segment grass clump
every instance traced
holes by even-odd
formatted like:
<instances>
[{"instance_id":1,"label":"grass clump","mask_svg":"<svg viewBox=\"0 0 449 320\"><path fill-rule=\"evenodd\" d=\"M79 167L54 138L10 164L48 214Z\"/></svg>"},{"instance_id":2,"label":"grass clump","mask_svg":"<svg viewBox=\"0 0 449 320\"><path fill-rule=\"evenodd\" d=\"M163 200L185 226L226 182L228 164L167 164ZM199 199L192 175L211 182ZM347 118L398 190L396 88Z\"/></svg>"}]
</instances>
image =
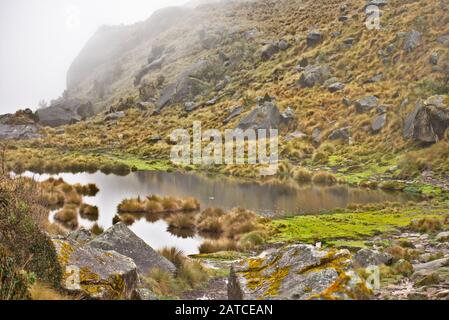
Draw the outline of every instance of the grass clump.
<instances>
[{"instance_id":1,"label":"grass clump","mask_svg":"<svg viewBox=\"0 0 449 320\"><path fill-rule=\"evenodd\" d=\"M333 184L337 183L337 179L333 174L323 171L319 171L313 175L313 180L312 178L313 183L318 184L333 185Z\"/></svg>"},{"instance_id":2,"label":"grass clump","mask_svg":"<svg viewBox=\"0 0 449 320\"><path fill-rule=\"evenodd\" d=\"M74 205L65 205L64 208L57 212L54 216L54 220L59 222L66 227L71 229L73 230L77 228L79 224L78 219L78 207Z\"/></svg>"},{"instance_id":3,"label":"grass clump","mask_svg":"<svg viewBox=\"0 0 449 320\"><path fill-rule=\"evenodd\" d=\"M80 215L83 218L87 219L91 221L97 221L99 217L99 210L97 206L93 206L86 204L82 204L79 209Z\"/></svg>"},{"instance_id":4,"label":"grass clump","mask_svg":"<svg viewBox=\"0 0 449 320\"><path fill-rule=\"evenodd\" d=\"M179 298L184 292L199 288L208 282L211 278L213 274L211 270L207 269L203 264L198 261L193 260L184 256L183 252L175 248L165 248L160 251L161 254L174 263L177 268L177 272L172 274L164 270L157 269L157 268L150 270L148 276L144 278L145 284L157 295L161 297Z\"/></svg>"},{"instance_id":5,"label":"grass clump","mask_svg":"<svg viewBox=\"0 0 449 320\"><path fill-rule=\"evenodd\" d=\"M195 211L200 209L199 201L193 198L179 199L172 197L161 197L154 195L152 195L143 200L140 199L140 197L132 199L126 199L121 202L118 207L119 212L126 213L150 213L154 214L159 213L165 213L188 212Z\"/></svg>"},{"instance_id":6,"label":"grass clump","mask_svg":"<svg viewBox=\"0 0 449 320\"><path fill-rule=\"evenodd\" d=\"M442 220L436 217L425 217L423 218L414 220L410 222L409 228L413 231L423 233L435 233L439 231L443 230L443 224Z\"/></svg>"}]
</instances>

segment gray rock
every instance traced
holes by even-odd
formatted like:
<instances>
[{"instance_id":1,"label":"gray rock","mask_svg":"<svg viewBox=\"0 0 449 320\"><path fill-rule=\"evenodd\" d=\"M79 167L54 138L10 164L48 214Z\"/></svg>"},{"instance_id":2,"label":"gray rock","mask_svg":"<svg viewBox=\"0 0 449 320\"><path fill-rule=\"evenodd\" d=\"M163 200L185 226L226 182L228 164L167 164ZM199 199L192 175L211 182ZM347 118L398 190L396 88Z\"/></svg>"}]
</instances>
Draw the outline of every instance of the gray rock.
<instances>
[{"instance_id":1,"label":"gray rock","mask_svg":"<svg viewBox=\"0 0 449 320\"><path fill-rule=\"evenodd\" d=\"M228 299L233 300L263 300L267 299L284 300L331 299L370 299L372 294L365 283L352 268L351 254L346 250L332 251L322 250L309 245L294 245L264 253L258 258L240 261L232 266L228 284Z\"/></svg>"},{"instance_id":2,"label":"gray rock","mask_svg":"<svg viewBox=\"0 0 449 320\"><path fill-rule=\"evenodd\" d=\"M375 5L373 6L381 7L386 6L388 4L388 0L368 0L366 6Z\"/></svg>"},{"instance_id":3,"label":"gray rock","mask_svg":"<svg viewBox=\"0 0 449 320\"><path fill-rule=\"evenodd\" d=\"M111 121L115 121L117 120L125 117L125 112L121 111L118 112L110 113L106 115L104 119L106 122Z\"/></svg>"},{"instance_id":4,"label":"gray rock","mask_svg":"<svg viewBox=\"0 0 449 320\"><path fill-rule=\"evenodd\" d=\"M323 33L317 30L311 30L307 35L307 46L312 47L317 45L321 43L324 39Z\"/></svg>"},{"instance_id":5,"label":"gray rock","mask_svg":"<svg viewBox=\"0 0 449 320\"><path fill-rule=\"evenodd\" d=\"M371 266L377 266L383 264L388 265L392 263L393 262L393 258L391 255L374 250L366 249L360 249L354 256L354 263L358 266L364 268Z\"/></svg>"},{"instance_id":6,"label":"gray rock","mask_svg":"<svg viewBox=\"0 0 449 320\"><path fill-rule=\"evenodd\" d=\"M238 106L237 108L236 106L226 118L223 122L225 124L229 123L231 120L238 116L243 112L243 108L242 106Z\"/></svg>"},{"instance_id":7,"label":"gray rock","mask_svg":"<svg viewBox=\"0 0 449 320\"><path fill-rule=\"evenodd\" d=\"M134 86L138 86L141 82L143 77L144 77L152 71L159 69L162 67L164 60L165 62L165 57L160 57L142 68L139 72L135 75Z\"/></svg>"},{"instance_id":8,"label":"gray rock","mask_svg":"<svg viewBox=\"0 0 449 320\"><path fill-rule=\"evenodd\" d=\"M369 111L374 108L376 108L379 104L378 98L374 96L368 96L360 99L355 102L356 111L359 113L363 113Z\"/></svg>"},{"instance_id":9,"label":"gray rock","mask_svg":"<svg viewBox=\"0 0 449 320\"><path fill-rule=\"evenodd\" d=\"M345 45L349 45L349 46L353 45L356 40L356 38L350 37L349 37L345 39L344 38L343 42Z\"/></svg>"},{"instance_id":10,"label":"gray rock","mask_svg":"<svg viewBox=\"0 0 449 320\"><path fill-rule=\"evenodd\" d=\"M137 301L154 301L159 300L155 294L150 290L146 288L138 288L133 291L132 298L130 299Z\"/></svg>"},{"instance_id":11,"label":"gray rock","mask_svg":"<svg viewBox=\"0 0 449 320\"><path fill-rule=\"evenodd\" d=\"M350 136L350 127L342 127L344 128L339 128L332 131L328 137L329 140L349 140Z\"/></svg>"},{"instance_id":12,"label":"gray rock","mask_svg":"<svg viewBox=\"0 0 449 320\"><path fill-rule=\"evenodd\" d=\"M419 46L421 42L421 37L422 37L421 33L415 30L413 30L407 34L405 39L404 46L404 50L408 53L412 52L415 48Z\"/></svg>"},{"instance_id":13,"label":"gray rock","mask_svg":"<svg viewBox=\"0 0 449 320\"><path fill-rule=\"evenodd\" d=\"M437 40L439 43L447 47L449 47L449 35L444 35L439 37L438 36Z\"/></svg>"},{"instance_id":14,"label":"gray rock","mask_svg":"<svg viewBox=\"0 0 449 320\"><path fill-rule=\"evenodd\" d=\"M205 102L206 106L211 106L216 104L219 98L219 97L216 96L206 102L206 104Z\"/></svg>"},{"instance_id":15,"label":"gray rock","mask_svg":"<svg viewBox=\"0 0 449 320\"><path fill-rule=\"evenodd\" d=\"M55 102L48 108L39 109L36 113L39 119L39 123L45 126L56 127L64 125L71 124L78 122L94 115L95 114L94 109L92 103L80 100L81 99L60 99Z\"/></svg>"},{"instance_id":16,"label":"gray rock","mask_svg":"<svg viewBox=\"0 0 449 320\"><path fill-rule=\"evenodd\" d=\"M296 131L294 132L289 134L285 137L285 141L287 141L288 142L293 140L306 138L307 136L306 134L300 131Z\"/></svg>"},{"instance_id":17,"label":"gray rock","mask_svg":"<svg viewBox=\"0 0 449 320\"><path fill-rule=\"evenodd\" d=\"M124 223L118 223L113 226L87 244L94 248L98 248L104 250L113 250L134 260L134 261L137 266L139 273L146 275L152 268L158 268L173 273L176 271L176 267L169 261L158 253L130 230Z\"/></svg>"},{"instance_id":18,"label":"gray rock","mask_svg":"<svg viewBox=\"0 0 449 320\"><path fill-rule=\"evenodd\" d=\"M383 78L383 74L381 73L378 74L370 78L365 82L367 83L375 83L381 81Z\"/></svg>"},{"instance_id":19,"label":"gray rock","mask_svg":"<svg viewBox=\"0 0 449 320\"><path fill-rule=\"evenodd\" d=\"M295 117L295 113L289 106L285 111L281 113L281 115L284 121L287 122L288 122L294 119Z\"/></svg>"},{"instance_id":20,"label":"gray rock","mask_svg":"<svg viewBox=\"0 0 449 320\"><path fill-rule=\"evenodd\" d=\"M343 22L345 22L349 20L349 16L343 15L345 16L340 16L338 19L338 21Z\"/></svg>"},{"instance_id":21,"label":"gray rock","mask_svg":"<svg viewBox=\"0 0 449 320\"><path fill-rule=\"evenodd\" d=\"M278 44L278 48L282 51L283 51L287 50L290 46L290 44L285 40L280 40Z\"/></svg>"},{"instance_id":22,"label":"gray rock","mask_svg":"<svg viewBox=\"0 0 449 320\"><path fill-rule=\"evenodd\" d=\"M82 228L78 230L70 233L67 238L70 240L72 240L78 243L86 243L90 241L94 238L94 236L90 231L83 228Z\"/></svg>"},{"instance_id":23,"label":"gray rock","mask_svg":"<svg viewBox=\"0 0 449 320\"><path fill-rule=\"evenodd\" d=\"M298 82L298 85L303 88L310 87L312 87L318 84L322 84L328 79L331 77L331 73L329 67L325 66L317 65L311 65L306 67L300 78Z\"/></svg>"},{"instance_id":24,"label":"gray rock","mask_svg":"<svg viewBox=\"0 0 449 320\"><path fill-rule=\"evenodd\" d=\"M418 102L413 112L410 113L407 117L404 124L404 138L427 143L434 143L443 139L445 131L449 126L449 110L445 103L445 96L433 96L426 100L424 103Z\"/></svg>"},{"instance_id":25,"label":"gray rock","mask_svg":"<svg viewBox=\"0 0 449 320\"><path fill-rule=\"evenodd\" d=\"M0 124L0 140L20 140L35 139L43 137L39 132L39 127L33 124L19 125Z\"/></svg>"},{"instance_id":26,"label":"gray rock","mask_svg":"<svg viewBox=\"0 0 449 320\"><path fill-rule=\"evenodd\" d=\"M191 112L199 108L201 106L195 102L191 101L184 103L184 110L188 112Z\"/></svg>"},{"instance_id":27,"label":"gray rock","mask_svg":"<svg viewBox=\"0 0 449 320\"><path fill-rule=\"evenodd\" d=\"M237 127L239 129L246 130L250 129L254 130L265 129L278 129L285 121L274 102L266 101L256 107L253 111L240 122Z\"/></svg>"},{"instance_id":28,"label":"gray rock","mask_svg":"<svg viewBox=\"0 0 449 320\"><path fill-rule=\"evenodd\" d=\"M335 92L343 90L345 87L345 85L344 84L340 82L335 82L337 83L334 83L328 86L328 90L331 92Z\"/></svg>"},{"instance_id":29,"label":"gray rock","mask_svg":"<svg viewBox=\"0 0 449 320\"><path fill-rule=\"evenodd\" d=\"M433 52L430 56L429 59L429 63L433 65L437 65L438 64L439 56L437 52Z\"/></svg>"},{"instance_id":30,"label":"gray rock","mask_svg":"<svg viewBox=\"0 0 449 320\"><path fill-rule=\"evenodd\" d=\"M445 256L444 258L425 263L419 264L414 265L414 270L417 272L421 272L434 271L449 264L449 256Z\"/></svg>"},{"instance_id":31,"label":"gray rock","mask_svg":"<svg viewBox=\"0 0 449 320\"><path fill-rule=\"evenodd\" d=\"M262 48L261 55L262 60L266 61L267 60L268 60L274 55L279 52L279 48L277 44L278 43L269 43Z\"/></svg>"},{"instance_id":32,"label":"gray rock","mask_svg":"<svg viewBox=\"0 0 449 320\"><path fill-rule=\"evenodd\" d=\"M198 62L190 66L183 71L179 75L175 80L162 89L161 96L157 103L158 112L166 106L172 103L177 103L182 102L195 97L200 94L204 92L208 87L201 81L192 77L195 74L199 73L205 69L210 66L210 62L203 60L199 60Z\"/></svg>"},{"instance_id":33,"label":"gray rock","mask_svg":"<svg viewBox=\"0 0 449 320\"><path fill-rule=\"evenodd\" d=\"M322 130L319 128L314 128L312 132L312 140L314 144L320 144L322 139Z\"/></svg>"},{"instance_id":34,"label":"gray rock","mask_svg":"<svg viewBox=\"0 0 449 320\"><path fill-rule=\"evenodd\" d=\"M64 271L61 285L66 290L75 294L81 293L89 298L106 300L117 299L130 299L138 281L137 267L131 258L125 256L120 254L115 251L110 251L94 248L88 245L82 245L72 240L52 239L60 263Z\"/></svg>"},{"instance_id":35,"label":"gray rock","mask_svg":"<svg viewBox=\"0 0 449 320\"><path fill-rule=\"evenodd\" d=\"M345 96L342 100L343 105L347 107L351 106L352 103L350 99L346 97Z\"/></svg>"},{"instance_id":36,"label":"gray rock","mask_svg":"<svg viewBox=\"0 0 449 320\"><path fill-rule=\"evenodd\" d=\"M382 130L385 126L387 122L387 113L383 113L375 117L371 125L371 128L374 133L376 133Z\"/></svg>"},{"instance_id":37,"label":"gray rock","mask_svg":"<svg viewBox=\"0 0 449 320\"><path fill-rule=\"evenodd\" d=\"M444 241L448 241L449 239L449 231L445 231L447 232L442 232L437 235L435 239L438 241L442 242Z\"/></svg>"}]
</instances>

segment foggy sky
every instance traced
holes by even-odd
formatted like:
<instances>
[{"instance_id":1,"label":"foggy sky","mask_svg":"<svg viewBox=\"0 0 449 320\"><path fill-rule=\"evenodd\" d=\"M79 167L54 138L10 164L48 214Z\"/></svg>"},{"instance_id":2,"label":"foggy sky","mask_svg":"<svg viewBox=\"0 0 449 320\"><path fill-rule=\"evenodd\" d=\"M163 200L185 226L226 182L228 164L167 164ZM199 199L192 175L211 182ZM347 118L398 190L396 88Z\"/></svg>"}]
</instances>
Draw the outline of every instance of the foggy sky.
<instances>
[{"instance_id":1,"label":"foggy sky","mask_svg":"<svg viewBox=\"0 0 449 320\"><path fill-rule=\"evenodd\" d=\"M54 99L61 95L66 86L66 73L71 63L87 41L102 24L129 24L147 19L153 11L163 7L184 4L188 0L0 0L0 114L13 112L20 108L30 108L34 110L41 99L49 100Z\"/></svg>"}]
</instances>

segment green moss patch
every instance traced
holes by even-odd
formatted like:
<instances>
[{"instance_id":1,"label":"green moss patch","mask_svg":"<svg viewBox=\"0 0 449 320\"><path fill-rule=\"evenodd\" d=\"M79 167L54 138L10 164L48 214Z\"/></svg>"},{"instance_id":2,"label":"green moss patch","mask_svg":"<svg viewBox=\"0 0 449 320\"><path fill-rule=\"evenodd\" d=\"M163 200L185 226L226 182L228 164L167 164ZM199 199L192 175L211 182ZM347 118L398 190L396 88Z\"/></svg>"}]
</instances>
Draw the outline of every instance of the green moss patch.
<instances>
[{"instance_id":1,"label":"green moss patch","mask_svg":"<svg viewBox=\"0 0 449 320\"><path fill-rule=\"evenodd\" d=\"M378 234L393 232L399 228L408 226L412 220L419 219L426 217L441 217L441 215L449 212L448 209L413 208L395 211L389 209L357 213L351 212L334 214L322 215L300 216L272 221L270 225L272 232L270 242L300 242L313 243L317 241L327 242L335 240L358 240L374 236Z\"/></svg>"}]
</instances>

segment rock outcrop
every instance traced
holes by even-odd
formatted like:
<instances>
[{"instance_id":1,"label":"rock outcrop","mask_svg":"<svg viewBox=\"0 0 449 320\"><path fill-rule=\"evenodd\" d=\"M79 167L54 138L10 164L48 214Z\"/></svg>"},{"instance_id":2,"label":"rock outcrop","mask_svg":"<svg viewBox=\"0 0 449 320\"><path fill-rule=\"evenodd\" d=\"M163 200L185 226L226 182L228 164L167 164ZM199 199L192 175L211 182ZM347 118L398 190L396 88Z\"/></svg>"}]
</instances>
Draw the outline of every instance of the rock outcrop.
<instances>
[{"instance_id":1,"label":"rock outcrop","mask_svg":"<svg viewBox=\"0 0 449 320\"><path fill-rule=\"evenodd\" d=\"M94 115L95 114L93 106L91 102L78 99L60 99L55 102L48 108L39 109L36 113L39 120L39 123L45 126L56 127L64 125L71 124L78 122Z\"/></svg>"},{"instance_id":2,"label":"rock outcrop","mask_svg":"<svg viewBox=\"0 0 449 320\"><path fill-rule=\"evenodd\" d=\"M426 143L434 143L440 141L444 136L445 131L449 126L449 110L447 102L449 98L446 96L433 96L423 102L418 102L413 112L410 113L407 117L404 124L404 138Z\"/></svg>"},{"instance_id":3,"label":"rock outcrop","mask_svg":"<svg viewBox=\"0 0 449 320\"><path fill-rule=\"evenodd\" d=\"M229 299L236 300L279 299L295 300L318 299L370 299L372 293L364 281L353 271L351 256L348 250L322 250L310 245L293 245L262 254L259 258L244 260L232 266L228 286Z\"/></svg>"},{"instance_id":4,"label":"rock outcrop","mask_svg":"<svg viewBox=\"0 0 449 320\"><path fill-rule=\"evenodd\" d=\"M158 268L173 273L176 271L176 267L169 261L158 253L135 234L123 223L118 223L113 226L97 237L88 243L89 246L103 250L113 250L134 260L140 274L147 274L152 268Z\"/></svg>"},{"instance_id":5,"label":"rock outcrop","mask_svg":"<svg viewBox=\"0 0 449 320\"><path fill-rule=\"evenodd\" d=\"M192 75L199 73L210 65L210 62L205 60L201 60L196 63L190 66L180 73L176 80L164 87L161 93L161 96L157 102L157 106L159 111L169 104L174 103L184 102L195 97L205 91L207 87L204 82L196 78Z\"/></svg>"}]
</instances>

